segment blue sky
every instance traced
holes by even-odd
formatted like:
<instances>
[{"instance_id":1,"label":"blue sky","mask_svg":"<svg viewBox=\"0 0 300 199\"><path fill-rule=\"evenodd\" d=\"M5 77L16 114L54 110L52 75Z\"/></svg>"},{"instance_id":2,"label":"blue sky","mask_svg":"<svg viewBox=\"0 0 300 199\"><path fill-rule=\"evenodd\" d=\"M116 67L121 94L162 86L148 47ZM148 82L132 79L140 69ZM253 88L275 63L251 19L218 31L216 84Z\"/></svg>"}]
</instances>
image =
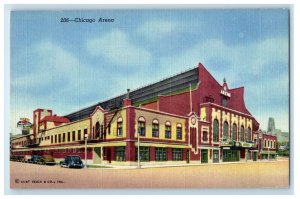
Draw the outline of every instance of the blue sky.
<instances>
[{"instance_id":1,"label":"blue sky","mask_svg":"<svg viewBox=\"0 0 300 199\"><path fill-rule=\"evenodd\" d=\"M12 133L17 133L16 124L20 117L28 117L32 119L32 111L37 108L45 108L52 109L57 115L63 115L112 97L125 93L127 88L133 89L197 66L198 62L202 63L221 84L225 76L230 88L245 86L245 100L247 108L258 119L262 129L266 129L269 116L275 117L276 128L288 131L288 109L289 95L288 91L289 71L289 12L285 9L269 9L219 10L209 9L198 10L104 10L100 11L14 12L11 17L11 121L10 125ZM61 17L106 18L114 18L114 23L60 23Z\"/></svg>"}]
</instances>

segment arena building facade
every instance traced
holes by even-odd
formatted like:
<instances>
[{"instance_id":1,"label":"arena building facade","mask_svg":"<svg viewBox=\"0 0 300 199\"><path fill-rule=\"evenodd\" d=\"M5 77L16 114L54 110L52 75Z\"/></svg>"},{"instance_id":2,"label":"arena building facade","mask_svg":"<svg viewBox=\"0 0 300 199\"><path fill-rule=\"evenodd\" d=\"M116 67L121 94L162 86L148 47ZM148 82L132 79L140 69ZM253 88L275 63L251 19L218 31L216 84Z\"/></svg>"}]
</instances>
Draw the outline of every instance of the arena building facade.
<instances>
[{"instance_id":1,"label":"arena building facade","mask_svg":"<svg viewBox=\"0 0 300 199\"><path fill-rule=\"evenodd\" d=\"M96 104L64 116L57 116L49 109L36 109L33 113L33 133L12 139L11 144L11 155L22 154L51 154L58 163L67 155L78 155L85 159L85 134L87 138L87 159L89 164L137 165L139 151L141 165L160 164L212 163L264 159L268 159L272 156L265 157L266 148L268 153L276 154L276 136L263 135L259 129L259 124L245 106L244 97L244 87L229 89L225 80L221 86L200 62L197 67L153 84L135 90L111 99Z\"/></svg>"}]
</instances>

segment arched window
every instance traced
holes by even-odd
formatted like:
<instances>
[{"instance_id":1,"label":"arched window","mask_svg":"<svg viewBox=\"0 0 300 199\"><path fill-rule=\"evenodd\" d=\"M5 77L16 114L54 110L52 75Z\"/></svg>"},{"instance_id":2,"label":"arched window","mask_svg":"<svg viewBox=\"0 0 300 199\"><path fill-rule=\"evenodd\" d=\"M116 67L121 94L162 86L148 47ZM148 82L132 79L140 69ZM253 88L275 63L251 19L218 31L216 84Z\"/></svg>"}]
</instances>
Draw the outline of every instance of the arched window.
<instances>
[{"instance_id":1,"label":"arched window","mask_svg":"<svg viewBox=\"0 0 300 199\"><path fill-rule=\"evenodd\" d=\"M165 138L171 138L171 123L170 122L166 122L165 127Z\"/></svg>"},{"instance_id":2,"label":"arched window","mask_svg":"<svg viewBox=\"0 0 300 199\"><path fill-rule=\"evenodd\" d=\"M100 136L100 126L99 122L96 122L95 129L96 138L99 138Z\"/></svg>"},{"instance_id":3,"label":"arched window","mask_svg":"<svg viewBox=\"0 0 300 199\"><path fill-rule=\"evenodd\" d=\"M139 117L138 122L138 132L140 136L145 136L145 118L143 117Z\"/></svg>"},{"instance_id":4,"label":"arched window","mask_svg":"<svg viewBox=\"0 0 300 199\"><path fill-rule=\"evenodd\" d=\"M232 139L233 141L237 141L237 125L234 123L232 127Z\"/></svg>"},{"instance_id":5,"label":"arched window","mask_svg":"<svg viewBox=\"0 0 300 199\"><path fill-rule=\"evenodd\" d=\"M122 117L119 117L117 121L117 136L122 136L123 134L123 121Z\"/></svg>"},{"instance_id":6,"label":"arched window","mask_svg":"<svg viewBox=\"0 0 300 199\"><path fill-rule=\"evenodd\" d=\"M226 120L223 124L223 138L226 139L228 138L228 123Z\"/></svg>"},{"instance_id":7,"label":"arched window","mask_svg":"<svg viewBox=\"0 0 300 199\"><path fill-rule=\"evenodd\" d=\"M240 141L244 141L244 126L242 125L240 129Z\"/></svg>"},{"instance_id":8,"label":"arched window","mask_svg":"<svg viewBox=\"0 0 300 199\"><path fill-rule=\"evenodd\" d=\"M248 127L247 132L247 141L251 141L251 129L252 128Z\"/></svg>"},{"instance_id":9,"label":"arched window","mask_svg":"<svg viewBox=\"0 0 300 199\"><path fill-rule=\"evenodd\" d=\"M218 142L219 140L219 123L217 119L216 118L213 122L213 142Z\"/></svg>"},{"instance_id":10,"label":"arched window","mask_svg":"<svg viewBox=\"0 0 300 199\"><path fill-rule=\"evenodd\" d=\"M182 138L182 125L179 123L178 122L176 129L176 139L177 139L181 140Z\"/></svg>"},{"instance_id":11,"label":"arched window","mask_svg":"<svg viewBox=\"0 0 300 199\"><path fill-rule=\"evenodd\" d=\"M264 140L264 148L267 148L267 142L268 141Z\"/></svg>"},{"instance_id":12,"label":"arched window","mask_svg":"<svg viewBox=\"0 0 300 199\"><path fill-rule=\"evenodd\" d=\"M154 119L152 123L152 137L159 137L159 121L156 119Z\"/></svg>"}]
</instances>

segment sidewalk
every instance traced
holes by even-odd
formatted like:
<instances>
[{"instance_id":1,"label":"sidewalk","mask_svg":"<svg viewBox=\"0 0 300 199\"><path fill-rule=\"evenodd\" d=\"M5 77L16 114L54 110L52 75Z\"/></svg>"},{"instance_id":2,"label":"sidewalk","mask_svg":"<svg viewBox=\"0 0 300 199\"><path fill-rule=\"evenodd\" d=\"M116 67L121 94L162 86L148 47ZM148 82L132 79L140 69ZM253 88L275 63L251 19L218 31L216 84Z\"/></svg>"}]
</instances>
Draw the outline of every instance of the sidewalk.
<instances>
[{"instance_id":1,"label":"sidewalk","mask_svg":"<svg viewBox=\"0 0 300 199\"><path fill-rule=\"evenodd\" d=\"M289 159L280 159L278 160L261 160L255 161L249 160L247 161L243 160L236 162L231 162L207 163L192 163L173 165L169 164L163 165L141 165L141 168L139 169L154 168L175 167L181 167L200 166L217 165L234 164L259 163L271 163L276 162L289 161ZM128 165L130 166L124 165L125 166L117 165L110 165L104 164L106 165L100 164L93 164L89 166L95 166L95 168L87 168L90 169L100 169L98 168L105 169L138 169L136 165ZM99 168L96 167L99 166Z\"/></svg>"}]
</instances>

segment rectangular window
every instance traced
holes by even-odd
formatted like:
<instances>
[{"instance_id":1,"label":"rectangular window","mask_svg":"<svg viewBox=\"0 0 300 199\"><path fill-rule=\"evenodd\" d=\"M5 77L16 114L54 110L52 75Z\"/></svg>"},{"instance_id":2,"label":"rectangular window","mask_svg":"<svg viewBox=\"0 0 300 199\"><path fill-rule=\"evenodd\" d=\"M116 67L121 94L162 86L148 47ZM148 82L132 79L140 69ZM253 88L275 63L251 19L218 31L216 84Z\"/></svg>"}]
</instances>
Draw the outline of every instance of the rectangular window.
<instances>
[{"instance_id":1,"label":"rectangular window","mask_svg":"<svg viewBox=\"0 0 300 199\"><path fill-rule=\"evenodd\" d=\"M182 138L182 127L177 127L176 130L176 139L177 139L181 140Z\"/></svg>"},{"instance_id":2,"label":"rectangular window","mask_svg":"<svg viewBox=\"0 0 300 199\"><path fill-rule=\"evenodd\" d=\"M140 136L145 136L145 122L139 121L138 124L138 132Z\"/></svg>"},{"instance_id":3,"label":"rectangular window","mask_svg":"<svg viewBox=\"0 0 300 199\"><path fill-rule=\"evenodd\" d=\"M76 139L75 135L75 131L73 131L72 134L72 141L75 141Z\"/></svg>"},{"instance_id":4,"label":"rectangular window","mask_svg":"<svg viewBox=\"0 0 300 199\"><path fill-rule=\"evenodd\" d=\"M122 136L123 134L122 122L118 122L117 125L117 136Z\"/></svg>"},{"instance_id":5,"label":"rectangular window","mask_svg":"<svg viewBox=\"0 0 300 199\"><path fill-rule=\"evenodd\" d=\"M148 147L140 147L140 159L141 163L143 161L150 161L150 148ZM138 149L136 146L136 160L139 158L137 158L138 156Z\"/></svg>"},{"instance_id":6,"label":"rectangular window","mask_svg":"<svg viewBox=\"0 0 300 199\"><path fill-rule=\"evenodd\" d=\"M63 134L63 138L62 142L66 142L65 141L66 136L64 132Z\"/></svg>"},{"instance_id":7,"label":"rectangular window","mask_svg":"<svg viewBox=\"0 0 300 199\"><path fill-rule=\"evenodd\" d=\"M167 159L167 148L160 148L156 147L155 150L155 160L158 161L166 161Z\"/></svg>"},{"instance_id":8,"label":"rectangular window","mask_svg":"<svg viewBox=\"0 0 300 199\"><path fill-rule=\"evenodd\" d=\"M81 140L81 130L78 130L78 140Z\"/></svg>"},{"instance_id":9,"label":"rectangular window","mask_svg":"<svg viewBox=\"0 0 300 199\"><path fill-rule=\"evenodd\" d=\"M159 124L152 124L152 137L159 137Z\"/></svg>"},{"instance_id":10,"label":"rectangular window","mask_svg":"<svg viewBox=\"0 0 300 199\"><path fill-rule=\"evenodd\" d=\"M207 131L203 131L203 141L206 142L208 141L208 132Z\"/></svg>"},{"instance_id":11,"label":"rectangular window","mask_svg":"<svg viewBox=\"0 0 300 199\"><path fill-rule=\"evenodd\" d=\"M125 161L125 147L115 147L115 160L118 161Z\"/></svg>"},{"instance_id":12,"label":"rectangular window","mask_svg":"<svg viewBox=\"0 0 300 199\"><path fill-rule=\"evenodd\" d=\"M70 142L70 133L69 131L67 137L68 135L68 142Z\"/></svg>"},{"instance_id":13,"label":"rectangular window","mask_svg":"<svg viewBox=\"0 0 300 199\"><path fill-rule=\"evenodd\" d=\"M55 135L55 143L57 143L57 135Z\"/></svg>"},{"instance_id":14,"label":"rectangular window","mask_svg":"<svg viewBox=\"0 0 300 199\"><path fill-rule=\"evenodd\" d=\"M180 161L184 158L182 158L182 153L183 155L182 149L178 148L173 148L172 150L173 154L172 152L173 157L173 161Z\"/></svg>"},{"instance_id":15,"label":"rectangular window","mask_svg":"<svg viewBox=\"0 0 300 199\"><path fill-rule=\"evenodd\" d=\"M171 138L171 126L166 125L165 128L165 138Z\"/></svg>"},{"instance_id":16,"label":"rectangular window","mask_svg":"<svg viewBox=\"0 0 300 199\"><path fill-rule=\"evenodd\" d=\"M61 134L59 134L58 137L58 142L61 143Z\"/></svg>"},{"instance_id":17,"label":"rectangular window","mask_svg":"<svg viewBox=\"0 0 300 199\"><path fill-rule=\"evenodd\" d=\"M85 135L88 134L87 129L84 129L84 137L85 139Z\"/></svg>"},{"instance_id":18,"label":"rectangular window","mask_svg":"<svg viewBox=\"0 0 300 199\"><path fill-rule=\"evenodd\" d=\"M76 153L76 148L73 148L73 152Z\"/></svg>"},{"instance_id":19,"label":"rectangular window","mask_svg":"<svg viewBox=\"0 0 300 199\"><path fill-rule=\"evenodd\" d=\"M53 135L51 135L51 144L53 144Z\"/></svg>"}]
</instances>

